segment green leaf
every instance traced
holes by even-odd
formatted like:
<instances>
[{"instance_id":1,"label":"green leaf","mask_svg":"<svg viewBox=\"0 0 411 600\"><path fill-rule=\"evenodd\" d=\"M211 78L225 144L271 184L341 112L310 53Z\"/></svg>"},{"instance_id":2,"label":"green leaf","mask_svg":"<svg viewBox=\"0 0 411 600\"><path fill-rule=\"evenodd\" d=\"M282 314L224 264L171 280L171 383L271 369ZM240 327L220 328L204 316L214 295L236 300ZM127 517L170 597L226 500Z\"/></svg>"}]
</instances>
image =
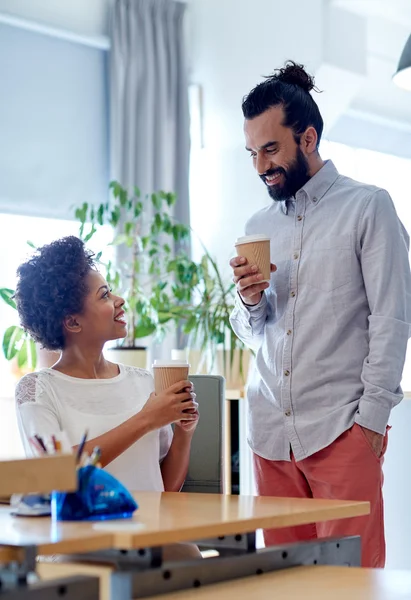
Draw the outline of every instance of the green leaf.
<instances>
[{"instance_id":1,"label":"green leaf","mask_svg":"<svg viewBox=\"0 0 411 600\"><path fill-rule=\"evenodd\" d=\"M120 220L121 212L119 206L115 206L112 212L111 213L110 221L110 225L115 228L119 222Z\"/></svg>"},{"instance_id":2,"label":"green leaf","mask_svg":"<svg viewBox=\"0 0 411 600\"><path fill-rule=\"evenodd\" d=\"M166 196L166 201L169 207L170 207L175 204L176 200L176 195L172 193L167 193Z\"/></svg>"},{"instance_id":3,"label":"green leaf","mask_svg":"<svg viewBox=\"0 0 411 600\"><path fill-rule=\"evenodd\" d=\"M148 320L142 320L135 328L135 338L140 338L152 335L156 330L156 324L154 324L151 320L147 319Z\"/></svg>"},{"instance_id":4,"label":"green leaf","mask_svg":"<svg viewBox=\"0 0 411 600\"><path fill-rule=\"evenodd\" d=\"M100 226L102 226L104 221L104 205L102 204L101 203L97 211L97 221Z\"/></svg>"},{"instance_id":5,"label":"green leaf","mask_svg":"<svg viewBox=\"0 0 411 600\"><path fill-rule=\"evenodd\" d=\"M193 330L197 323L197 318L195 314L192 314L189 318L185 324L183 328L183 332L186 334L188 334Z\"/></svg>"},{"instance_id":6,"label":"green leaf","mask_svg":"<svg viewBox=\"0 0 411 600\"><path fill-rule=\"evenodd\" d=\"M158 232L158 229L159 231L162 225L162 218L160 214L161 213L156 213L154 217L154 222Z\"/></svg>"},{"instance_id":7,"label":"green leaf","mask_svg":"<svg viewBox=\"0 0 411 600\"><path fill-rule=\"evenodd\" d=\"M28 346L29 340L25 339L20 349L17 354L17 363L19 368L25 367L27 365L28 361Z\"/></svg>"},{"instance_id":8,"label":"green leaf","mask_svg":"<svg viewBox=\"0 0 411 600\"><path fill-rule=\"evenodd\" d=\"M135 197L140 198L141 194L141 193L140 189L136 186L134 186L134 193Z\"/></svg>"},{"instance_id":9,"label":"green leaf","mask_svg":"<svg viewBox=\"0 0 411 600\"><path fill-rule=\"evenodd\" d=\"M126 206L128 200L128 196L127 191L123 188L121 188L119 194L119 200L120 204L122 207Z\"/></svg>"},{"instance_id":10,"label":"green leaf","mask_svg":"<svg viewBox=\"0 0 411 600\"><path fill-rule=\"evenodd\" d=\"M111 181L109 185L109 189L111 189L114 197L115 198L117 199L120 195L122 188L120 184L116 181Z\"/></svg>"},{"instance_id":11,"label":"green leaf","mask_svg":"<svg viewBox=\"0 0 411 600\"><path fill-rule=\"evenodd\" d=\"M134 211L134 217L137 218L140 216L143 211L143 206L142 202L138 202L135 204Z\"/></svg>"},{"instance_id":12,"label":"green leaf","mask_svg":"<svg viewBox=\"0 0 411 600\"><path fill-rule=\"evenodd\" d=\"M91 229L89 233L84 237L84 243L86 243L93 237L97 230L96 229L94 225L95 224L93 224Z\"/></svg>"},{"instance_id":13,"label":"green leaf","mask_svg":"<svg viewBox=\"0 0 411 600\"><path fill-rule=\"evenodd\" d=\"M132 234L134 225L132 222L126 222L124 225L124 230L126 235L129 236Z\"/></svg>"},{"instance_id":14,"label":"green leaf","mask_svg":"<svg viewBox=\"0 0 411 600\"><path fill-rule=\"evenodd\" d=\"M16 304L13 298L15 291L8 288L0 288L0 296L6 304L15 309L16 309Z\"/></svg>"},{"instance_id":15,"label":"green leaf","mask_svg":"<svg viewBox=\"0 0 411 600\"><path fill-rule=\"evenodd\" d=\"M2 346L4 355L7 360L11 360L20 350L20 345L19 343L23 337L24 338L25 334L24 330L18 326L10 326L4 333Z\"/></svg>"},{"instance_id":16,"label":"green leaf","mask_svg":"<svg viewBox=\"0 0 411 600\"><path fill-rule=\"evenodd\" d=\"M27 242L26 242L28 246L36 250L37 250L37 246L32 242L33 241L27 240Z\"/></svg>"},{"instance_id":17,"label":"green leaf","mask_svg":"<svg viewBox=\"0 0 411 600\"><path fill-rule=\"evenodd\" d=\"M152 193L151 196L151 200L153 205L156 210L161 210L161 203L162 205L159 195Z\"/></svg>"},{"instance_id":18,"label":"green leaf","mask_svg":"<svg viewBox=\"0 0 411 600\"><path fill-rule=\"evenodd\" d=\"M171 249L169 245L168 244L164 244L163 247L164 252L168 254L171 253Z\"/></svg>"},{"instance_id":19,"label":"green leaf","mask_svg":"<svg viewBox=\"0 0 411 600\"><path fill-rule=\"evenodd\" d=\"M123 233L124 234L118 234L113 240L110 245L116 246L127 243L128 237L127 235Z\"/></svg>"}]
</instances>

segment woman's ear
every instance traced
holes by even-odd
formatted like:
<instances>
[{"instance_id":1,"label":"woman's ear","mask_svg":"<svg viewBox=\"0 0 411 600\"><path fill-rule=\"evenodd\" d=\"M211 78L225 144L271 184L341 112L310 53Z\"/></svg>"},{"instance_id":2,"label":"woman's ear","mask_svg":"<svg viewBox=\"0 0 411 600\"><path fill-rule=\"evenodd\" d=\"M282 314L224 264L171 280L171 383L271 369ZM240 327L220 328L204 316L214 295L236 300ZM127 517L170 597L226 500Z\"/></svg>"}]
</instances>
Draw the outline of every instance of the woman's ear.
<instances>
[{"instance_id":1,"label":"woman's ear","mask_svg":"<svg viewBox=\"0 0 411 600\"><path fill-rule=\"evenodd\" d=\"M75 316L71 315L70 315L66 317L65 318L63 322L63 327L65 328L67 332L73 333L77 333L81 332L82 328Z\"/></svg>"}]
</instances>

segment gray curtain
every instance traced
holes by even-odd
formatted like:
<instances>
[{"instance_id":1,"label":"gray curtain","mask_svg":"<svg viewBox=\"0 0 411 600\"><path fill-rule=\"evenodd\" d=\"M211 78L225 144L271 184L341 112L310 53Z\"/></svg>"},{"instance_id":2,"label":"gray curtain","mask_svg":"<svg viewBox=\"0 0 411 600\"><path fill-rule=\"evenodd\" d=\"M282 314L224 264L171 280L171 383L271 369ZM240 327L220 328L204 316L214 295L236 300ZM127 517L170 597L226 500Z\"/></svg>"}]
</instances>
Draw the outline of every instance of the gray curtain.
<instances>
[{"instance_id":1,"label":"gray curtain","mask_svg":"<svg viewBox=\"0 0 411 600\"><path fill-rule=\"evenodd\" d=\"M170 0L115 0L111 30L110 101L110 141L111 177L128 186L137 185L144 194L162 189L177 193L175 217L184 223L189 224L188 178L189 174L189 122L188 89L185 54L184 21L186 3Z\"/></svg>"}]
</instances>

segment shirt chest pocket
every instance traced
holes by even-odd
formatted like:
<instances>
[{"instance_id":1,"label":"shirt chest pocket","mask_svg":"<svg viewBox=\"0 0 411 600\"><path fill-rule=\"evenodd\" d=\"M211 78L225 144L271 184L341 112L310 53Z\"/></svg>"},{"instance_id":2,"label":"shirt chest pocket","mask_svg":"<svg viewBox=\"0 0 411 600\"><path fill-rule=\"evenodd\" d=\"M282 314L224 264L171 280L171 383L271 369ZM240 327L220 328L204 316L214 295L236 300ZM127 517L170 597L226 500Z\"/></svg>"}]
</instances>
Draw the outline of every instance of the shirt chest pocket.
<instances>
[{"instance_id":1,"label":"shirt chest pocket","mask_svg":"<svg viewBox=\"0 0 411 600\"><path fill-rule=\"evenodd\" d=\"M352 252L351 237L348 233L347 235L316 237L313 242L311 247L303 248L305 261L301 265L300 282L313 288L327 292L336 290L350 283L352 278Z\"/></svg>"}]
</instances>

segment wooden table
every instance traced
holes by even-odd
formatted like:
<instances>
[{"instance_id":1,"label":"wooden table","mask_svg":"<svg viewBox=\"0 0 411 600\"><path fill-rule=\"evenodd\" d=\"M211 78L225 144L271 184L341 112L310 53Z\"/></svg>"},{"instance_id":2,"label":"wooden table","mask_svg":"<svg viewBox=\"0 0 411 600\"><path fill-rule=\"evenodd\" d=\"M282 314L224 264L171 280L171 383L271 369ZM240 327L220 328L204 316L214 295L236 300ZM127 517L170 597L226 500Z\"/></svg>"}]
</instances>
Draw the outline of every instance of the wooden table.
<instances>
[{"instance_id":1,"label":"wooden table","mask_svg":"<svg viewBox=\"0 0 411 600\"><path fill-rule=\"evenodd\" d=\"M103 531L100 526L90 522L56 523L47 518L33 518L11 517L9 507L0 507L0 546L20 546L30 544L37 545L39 555L91 552L102 549L113 548L125 549L160 546L172 543L250 532L260 528L279 528L328 520L365 515L369 513L369 503L329 500L295 499L186 493L137 492L135 496L139 506L133 518L127 521L117 521L118 531Z\"/></svg>"},{"instance_id":2,"label":"wooden table","mask_svg":"<svg viewBox=\"0 0 411 600\"><path fill-rule=\"evenodd\" d=\"M293 568L237 580L215 585L206 586L198 589L156 596L156 600L212 600L216 599L235 600L283 600L403 600L411 598L411 572L324 566L320 567L311 566Z\"/></svg>"}]
</instances>

